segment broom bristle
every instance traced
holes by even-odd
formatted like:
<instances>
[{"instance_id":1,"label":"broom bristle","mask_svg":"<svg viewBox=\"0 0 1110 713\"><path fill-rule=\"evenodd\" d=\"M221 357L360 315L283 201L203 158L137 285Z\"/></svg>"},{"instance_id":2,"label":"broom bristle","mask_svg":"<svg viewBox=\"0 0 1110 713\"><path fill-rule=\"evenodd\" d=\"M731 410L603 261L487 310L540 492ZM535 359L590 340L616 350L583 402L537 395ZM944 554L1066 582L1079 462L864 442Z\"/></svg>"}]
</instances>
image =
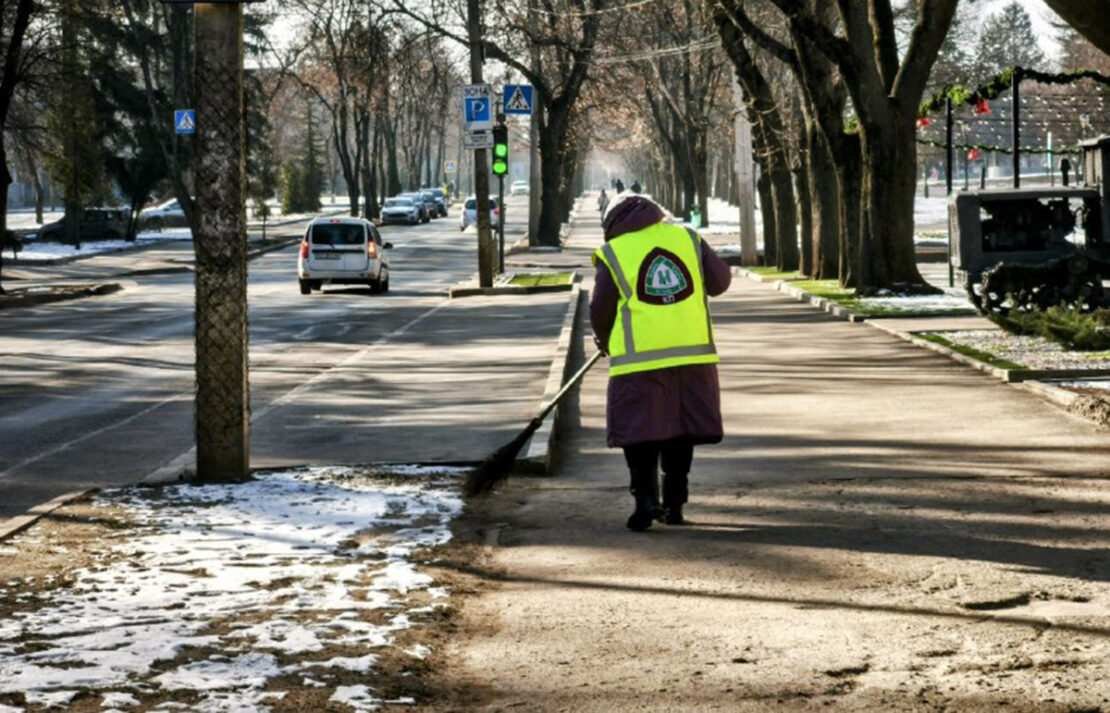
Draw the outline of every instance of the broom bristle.
<instances>
[{"instance_id":1,"label":"broom bristle","mask_svg":"<svg viewBox=\"0 0 1110 713\"><path fill-rule=\"evenodd\" d=\"M541 419L533 419L526 428L510 442L497 450L467 475L464 485L464 493L469 497L490 492L497 483L507 478L520 451L542 423Z\"/></svg>"}]
</instances>

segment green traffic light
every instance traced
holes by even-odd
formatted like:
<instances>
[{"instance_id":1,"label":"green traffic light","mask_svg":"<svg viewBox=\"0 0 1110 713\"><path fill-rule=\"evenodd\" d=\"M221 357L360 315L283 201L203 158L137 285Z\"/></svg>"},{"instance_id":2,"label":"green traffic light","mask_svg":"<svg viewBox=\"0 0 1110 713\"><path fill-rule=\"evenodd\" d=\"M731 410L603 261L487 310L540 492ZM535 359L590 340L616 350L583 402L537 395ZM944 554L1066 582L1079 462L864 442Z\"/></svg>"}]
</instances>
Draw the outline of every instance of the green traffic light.
<instances>
[{"instance_id":1,"label":"green traffic light","mask_svg":"<svg viewBox=\"0 0 1110 713\"><path fill-rule=\"evenodd\" d=\"M502 160L495 160L492 165L492 170L495 175L503 175L507 173L508 169L508 165L506 161Z\"/></svg>"},{"instance_id":2,"label":"green traffic light","mask_svg":"<svg viewBox=\"0 0 1110 713\"><path fill-rule=\"evenodd\" d=\"M506 158L508 154L508 146L505 144L496 144L494 148L494 153L497 158Z\"/></svg>"}]
</instances>

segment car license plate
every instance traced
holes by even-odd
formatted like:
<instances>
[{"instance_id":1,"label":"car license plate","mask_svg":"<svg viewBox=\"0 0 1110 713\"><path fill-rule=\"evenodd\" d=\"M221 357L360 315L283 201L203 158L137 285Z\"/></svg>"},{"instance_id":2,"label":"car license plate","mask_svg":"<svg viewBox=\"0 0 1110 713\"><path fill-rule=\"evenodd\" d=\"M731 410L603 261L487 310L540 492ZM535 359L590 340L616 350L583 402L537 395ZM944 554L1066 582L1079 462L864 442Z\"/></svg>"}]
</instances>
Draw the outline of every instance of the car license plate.
<instances>
[{"instance_id":1,"label":"car license plate","mask_svg":"<svg viewBox=\"0 0 1110 713\"><path fill-rule=\"evenodd\" d=\"M316 259L325 260L338 260L342 257L336 253L316 253L315 255Z\"/></svg>"}]
</instances>

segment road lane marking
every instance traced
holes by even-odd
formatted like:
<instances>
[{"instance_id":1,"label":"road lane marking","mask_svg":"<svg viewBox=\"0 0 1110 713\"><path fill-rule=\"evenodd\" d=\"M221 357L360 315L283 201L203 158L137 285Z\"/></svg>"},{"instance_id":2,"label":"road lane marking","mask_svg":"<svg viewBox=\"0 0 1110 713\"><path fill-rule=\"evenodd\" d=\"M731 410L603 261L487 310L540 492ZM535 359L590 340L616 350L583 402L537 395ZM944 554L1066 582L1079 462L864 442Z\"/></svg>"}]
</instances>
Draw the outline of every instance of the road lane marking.
<instances>
[{"instance_id":1,"label":"road lane marking","mask_svg":"<svg viewBox=\"0 0 1110 713\"><path fill-rule=\"evenodd\" d=\"M404 334L418 324L452 302L450 299L445 299L400 327L382 336L361 350L351 355L276 398L260 409L252 410L251 419L252 426L258 420L263 418L275 409L291 402L335 371L363 359L373 350ZM195 446L173 458L166 464L156 469L143 478L141 482L156 482L174 479L184 468L195 461Z\"/></svg>"},{"instance_id":2,"label":"road lane marking","mask_svg":"<svg viewBox=\"0 0 1110 713\"><path fill-rule=\"evenodd\" d=\"M121 426L125 425L163 406L189 396L192 392L178 394L150 406L117 422L107 425L45 451L22 461L0 473L0 479L4 478L16 471L28 465L61 452L73 446Z\"/></svg>"}]
</instances>

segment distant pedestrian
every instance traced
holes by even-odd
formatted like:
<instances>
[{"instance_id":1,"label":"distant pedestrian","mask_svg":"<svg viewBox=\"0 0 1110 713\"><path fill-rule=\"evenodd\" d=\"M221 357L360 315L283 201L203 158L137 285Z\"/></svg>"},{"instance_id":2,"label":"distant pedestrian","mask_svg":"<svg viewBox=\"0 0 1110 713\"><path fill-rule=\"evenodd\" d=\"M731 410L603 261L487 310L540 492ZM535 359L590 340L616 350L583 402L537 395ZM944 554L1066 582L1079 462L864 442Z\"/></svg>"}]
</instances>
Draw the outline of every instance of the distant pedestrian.
<instances>
[{"instance_id":1,"label":"distant pedestrian","mask_svg":"<svg viewBox=\"0 0 1110 713\"><path fill-rule=\"evenodd\" d=\"M720 295L730 286L730 268L694 230L664 223L663 209L646 197L631 195L614 198L603 219L606 242L594 255L596 278L589 314L597 344L610 358L607 410L607 445L624 449L636 509L626 522L628 529L644 531L658 518L669 524L683 524L683 508L688 496L688 478L695 445L719 442L723 438L716 350L707 297ZM658 499L658 467L663 467L662 505Z\"/></svg>"},{"instance_id":2,"label":"distant pedestrian","mask_svg":"<svg viewBox=\"0 0 1110 713\"><path fill-rule=\"evenodd\" d=\"M642 187L640 183L636 179L631 186L630 189L633 193L638 195L642 193Z\"/></svg>"},{"instance_id":3,"label":"distant pedestrian","mask_svg":"<svg viewBox=\"0 0 1110 713\"><path fill-rule=\"evenodd\" d=\"M602 189L598 200L598 208L601 220L604 221L605 212L609 205L610 199L604 188Z\"/></svg>"},{"instance_id":4,"label":"distant pedestrian","mask_svg":"<svg viewBox=\"0 0 1110 713\"><path fill-rule=\"evenodd\" d=\"M615 189L617 194L620 194L624 192L625 187L622 181L618 178L615 182Z\"/></svg>"}]
</instances>

